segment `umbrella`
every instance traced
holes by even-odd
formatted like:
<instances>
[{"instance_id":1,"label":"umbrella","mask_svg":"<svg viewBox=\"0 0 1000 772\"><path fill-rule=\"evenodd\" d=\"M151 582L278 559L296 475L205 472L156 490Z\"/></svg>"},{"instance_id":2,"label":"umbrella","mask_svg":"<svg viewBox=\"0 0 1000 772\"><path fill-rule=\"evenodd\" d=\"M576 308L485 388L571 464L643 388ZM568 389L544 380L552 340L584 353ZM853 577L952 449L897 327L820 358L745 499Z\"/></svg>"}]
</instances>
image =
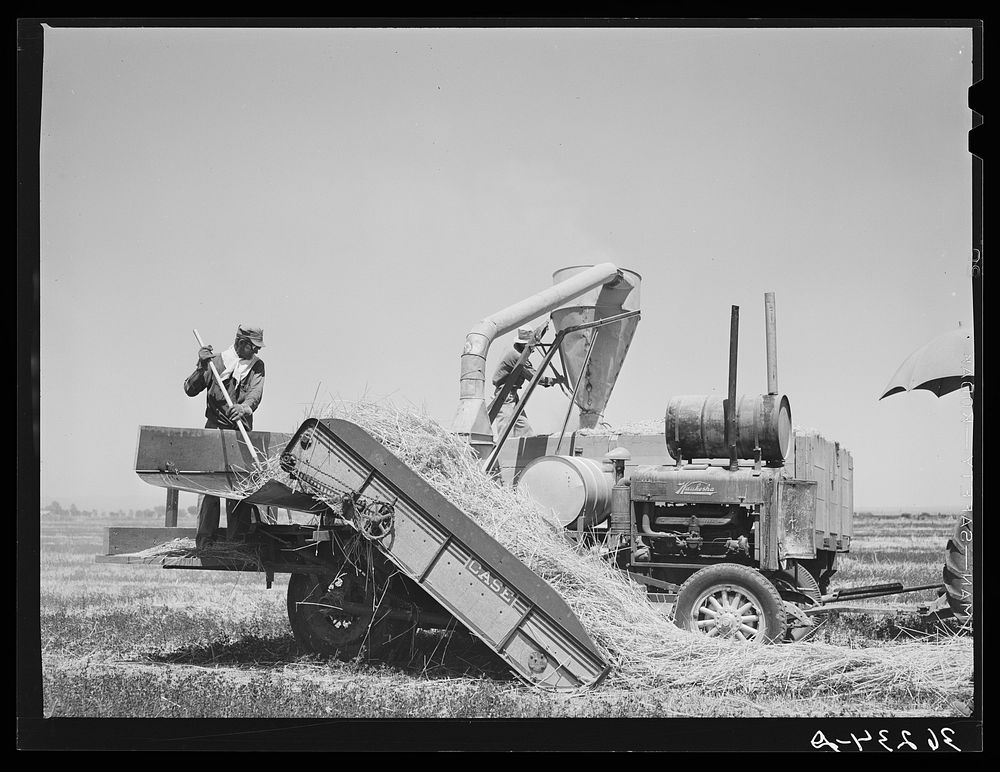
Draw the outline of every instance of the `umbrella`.
<instances>
[{"instance_id":1,"label":"umbrella","mask_svg":"<svg viewBox=\"0 0 1000 772\"><path fill-rule=\"evenodd\" d=\"M915 351L904 361L890 380L880 399L900 392L922 389L930 391L939 397L954 391L967 384L971 389L974 383L974 353L972 332L964 328L959 328L933 339Z\"/></svg>"}]
</instances>

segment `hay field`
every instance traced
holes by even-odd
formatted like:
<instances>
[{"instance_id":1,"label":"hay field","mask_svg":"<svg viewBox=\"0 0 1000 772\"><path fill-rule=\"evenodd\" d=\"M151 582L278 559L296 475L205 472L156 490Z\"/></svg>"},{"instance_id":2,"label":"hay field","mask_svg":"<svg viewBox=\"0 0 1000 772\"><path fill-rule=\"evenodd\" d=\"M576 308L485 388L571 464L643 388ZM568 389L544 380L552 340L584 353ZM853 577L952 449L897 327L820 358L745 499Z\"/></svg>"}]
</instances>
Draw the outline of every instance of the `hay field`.
<instances>
[{"instance_id":1,"label":"hay field","mask_svg":"<svg viewBox=\"0 0 1000 772\"><path fill-rule=\"evenodd\" d=\"M826 672L827 688L809 694L789 678L783 687L779 675L750 678L755 687L721 689L708 678L696 683L680 674L675 685L650 688L613 681L588 694L573 697L538 694L523 687L476 641L461 634L421 634L412 661L377 665L329 661L301 654L291 635L284 612L286 577L277 576L273 589L266 590L261 574L175 570L94 563L105 526L123 523L66 517L41 523L41 629L45 715L109 717L528 717L739 716L962 716L972 696L971 682L940 693L934 687L875 690L838 689ZM855 549L834 585L892 581L901 565L914 584L936 581L952 518L911 519L872 517L858 519ZM928 631L907 614L845 614L826 623L813 641L794 646L841 647L849 654L865 646L911 658L927 651L929 667L940 661L939 646L971 668L971 640ZM901 598L890 598L882 603L899 605ZM662 646L678 645L671 635Z\"/></svg>"}]
</instances>

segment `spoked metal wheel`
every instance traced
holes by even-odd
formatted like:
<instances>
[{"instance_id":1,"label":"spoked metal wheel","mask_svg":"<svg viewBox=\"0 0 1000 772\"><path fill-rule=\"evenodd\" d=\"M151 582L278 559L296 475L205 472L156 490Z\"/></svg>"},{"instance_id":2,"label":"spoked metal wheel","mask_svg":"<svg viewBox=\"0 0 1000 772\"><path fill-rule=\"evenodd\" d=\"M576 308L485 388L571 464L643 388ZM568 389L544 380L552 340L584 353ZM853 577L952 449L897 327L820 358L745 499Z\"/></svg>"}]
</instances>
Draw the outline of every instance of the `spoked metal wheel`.
<instances>
[{"instance_id":1,"label":"spoked metal wheel","mask_svg":"<svg viewBox=\"0 0 1000 772\"><path fill-rule=\"evenodd\" d=\"M691 576L679 589L673 620L680 627L712 637L759 643L782 641L786 627L786 611L776 588L767 578L749 567L736 564L722 564L703 568Z\"/></svg>"},{"instance_id":2,"label":"spoked metal wheel","mask_svg":"<svg viewBox=\"0 0 1000 772\"><path fill-rule=\"evenodd\" d=\"M390 603L388 593L379 593L373 578L346 568L334 574L293 574L289 580L287 602L289 620L297 642L309 651L349 660L361 655L371 658L390 658L393 650L401 637L401 622L386 618Z\"/></svg>"}]
</instances>

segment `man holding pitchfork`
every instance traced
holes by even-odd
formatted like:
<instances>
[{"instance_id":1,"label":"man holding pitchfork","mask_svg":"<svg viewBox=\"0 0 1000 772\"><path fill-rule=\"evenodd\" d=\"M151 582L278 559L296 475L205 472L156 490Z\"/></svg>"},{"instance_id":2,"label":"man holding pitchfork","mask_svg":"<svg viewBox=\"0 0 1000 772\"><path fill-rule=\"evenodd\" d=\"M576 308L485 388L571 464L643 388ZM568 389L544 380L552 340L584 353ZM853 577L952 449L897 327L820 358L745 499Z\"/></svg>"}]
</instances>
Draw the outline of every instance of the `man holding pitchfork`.
<instances>
[{"instance_id":1,"label":"man holding pitchfork","mask_svg":"<svg viewBox=\"0 0 1000 772\"><path fill-rule=\"evenodd\" d=\"M196 370L184 381L184 391L191 398L206 390L206 428L239 429L241 422L247 431L252 428L253 414L262 399L265 375L264 362L257 355L264 346L262 328L241 324L238 328L233 346L219 354L215 353L210 345L199 348ZM219 525L220 505L218 496L205 495L200 506L196 543L199 550L209 546ZM252 513L258 515L254 506L226 499L227 535L231 539L240 535L248 529ZM216 373L225 388L225 395L216 378Z\"/></svg>"}]
</instances>

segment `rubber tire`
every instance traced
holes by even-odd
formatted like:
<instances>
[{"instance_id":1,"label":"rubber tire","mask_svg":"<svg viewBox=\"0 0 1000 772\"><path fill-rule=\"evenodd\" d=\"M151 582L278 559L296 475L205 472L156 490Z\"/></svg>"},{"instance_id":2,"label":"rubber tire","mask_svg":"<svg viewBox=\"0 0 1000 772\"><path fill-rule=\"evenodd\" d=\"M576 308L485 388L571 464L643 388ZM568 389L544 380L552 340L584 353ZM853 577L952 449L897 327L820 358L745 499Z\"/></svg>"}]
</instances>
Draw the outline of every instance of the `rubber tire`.
<instances>
[{"instance_id":1,"label":"rubber tire","mask_svg":"<svg viewBox=\"0 0 1000 772\"><path fill-rule=\"evenodd\" d=\"M960 514L954 533L947 543L943 571L943 580L949 605L956 617L962 621L971 617L973 608L973 534L971 517Z\"/></svg>"},{"instance_id":2,"label":"rubber tire","mask_svg":"<svg viewBox=\"0 0 1000 772\"><path fill-rule=\"evenodd\" d=\"M382 619L370 625L371 618L357 618L357 623L365 626L354 640L334 640L324 635L322 621L316 615L300 608L297 604L312 597L318 600L322 596L333 577L308 574L293 573L289 580L287 596L287 612L291 628L296 640L302 648L309 652L348 661L358 658L391 660L402 638L400 627L406 625L395 620Z\"/></svg>"},{"instance_id":3,"label":"rubber tire","mask_svg":"<svg viewBox=\"0 0 1000 772\"><path fill-rule=\"evenodd\" d=\"M786 629L786 609L775 585L758 571L747 566L731 563L722 563L701 569L689 577L680 587L674 609L674 622L678 627L694 632L703 632L698 626L693 613L698 600L716 589L720 591L728 586L748 595L755 602L764 623L760 639L761 643L775 643L784 640Z\"/></svg>"}]
</instances>

